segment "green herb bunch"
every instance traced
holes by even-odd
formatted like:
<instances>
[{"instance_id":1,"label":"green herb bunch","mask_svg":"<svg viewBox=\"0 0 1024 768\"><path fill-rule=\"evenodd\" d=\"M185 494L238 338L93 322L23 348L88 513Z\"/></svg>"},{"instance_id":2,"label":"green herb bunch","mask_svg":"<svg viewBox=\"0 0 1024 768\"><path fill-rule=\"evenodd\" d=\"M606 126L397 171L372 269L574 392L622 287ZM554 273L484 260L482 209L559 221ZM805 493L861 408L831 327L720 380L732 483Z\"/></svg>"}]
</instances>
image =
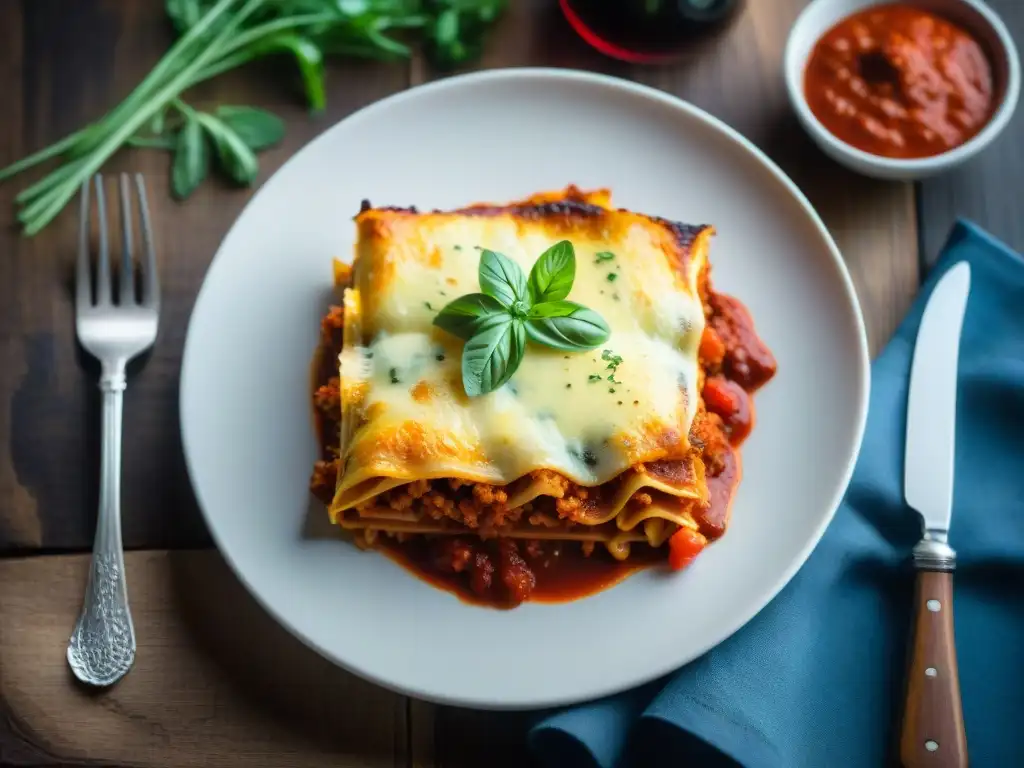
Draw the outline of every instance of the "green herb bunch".
<instances>
[{"instance_id":1,"label":"green herb bunch","mask_svg":"<svg viewBox=\"0 0 1024 768\"><path fill-rule=\"evenodd\" d=\"M601 315L580 304L566 300L575 279L576 261L572 244L564 239L546 250L535 262L527 278L516 263L503 254L485 249L481 253L479 272L481 292L462 296L447 304L434 319L434 324L465 341L461 362L463 385L468 396L473 397L489 393L506 383L517 370L525 354L527 338L541 345L568 351L585 351L599 346L608 339L611 330Z\"/></svg>"},{"instance_id":2,"label":"green herb bunch","mask_svg":"<svg viewBox=\"0 0 1024 768\"><path fill-rule=\"evenodd\" d=\"M188 197L203 181L213 161L228 178L241 185L251 185L258 172L257 152L278 143L284 134L283 124L275 115L250 107L222 107L206 113L187 105L180 96L191 87L257 59L274 56L294 60L301 77L306 100L314 113L326 107L324 58L333 55L380 59L408 59L412 51L401 35L418 34L433 65L443 68L458 66L479 54L486 30L504 8L508 0L165 0L166 12L179 37L139 85L124 100L101 119L0 171L0 182L46 161L59 160L59 166L15 197L20 209L17 217L26 235L34 235L48 224L76 194L81 185L124 145L173 150L172 191L179 200Z\"/></svg>"}]
</instances>

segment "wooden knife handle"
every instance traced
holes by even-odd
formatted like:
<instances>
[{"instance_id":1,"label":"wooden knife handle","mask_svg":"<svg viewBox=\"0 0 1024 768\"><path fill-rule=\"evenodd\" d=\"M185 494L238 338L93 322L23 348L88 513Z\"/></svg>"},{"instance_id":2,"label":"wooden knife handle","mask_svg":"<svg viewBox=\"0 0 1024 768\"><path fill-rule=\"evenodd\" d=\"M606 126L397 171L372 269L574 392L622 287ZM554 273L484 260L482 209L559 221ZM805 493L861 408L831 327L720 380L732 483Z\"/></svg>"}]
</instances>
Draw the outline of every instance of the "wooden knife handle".
<instances>
[{"instance_id":1,"label":"wooden knife handle","mask_svg":"<svg viewBox=\"0 0 1024 768\"><path fill-rule=\"evenodd\" d=\"M958 768L968 766L968 756L959 682L954 636L952 571L919 570L916 582L916 617L910 659L900 744L900 757L903 768Z\"/></svg>"}]
</instances>

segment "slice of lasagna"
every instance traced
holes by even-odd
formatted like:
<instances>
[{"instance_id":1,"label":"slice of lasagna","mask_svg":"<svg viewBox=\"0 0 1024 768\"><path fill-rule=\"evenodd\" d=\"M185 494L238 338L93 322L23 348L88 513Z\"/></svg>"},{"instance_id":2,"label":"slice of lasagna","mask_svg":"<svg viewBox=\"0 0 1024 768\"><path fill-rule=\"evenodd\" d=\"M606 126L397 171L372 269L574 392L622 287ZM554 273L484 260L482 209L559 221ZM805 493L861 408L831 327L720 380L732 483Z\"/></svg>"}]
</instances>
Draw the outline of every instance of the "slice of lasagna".
<instances>
[{"instance_id":1,"label":"slice of lasagna","mask_svg":"<svg viewBox=\"0 0 1024 768\"><path fill-rule=\"evenodd\" d=\"M322 420L323 455L312 477L314 490L328 505L331 521L353 533L358 543L405 555L405 561L464 582L476 597L491 603L512 604L543 595L544 572L572 569L567 549L614 564L665 560L680 568L724 529L740 466L734 446L749 428L752 410L747 394L773 375L774 360L755 335L742 304L710 292L708 257L712 226L690 226L611 207L608 191L583 192L571 187L507 205L480 204L447 213L364 206L356 218L358 239L351 268L336 262L334 279L342 300L324 319L319 386L314 398ZM570 298L602 315L611 331L601 348L570 352L530 343L516 373L499 388L483 396L466 396L460 362L464 342L433 324L439 310L456 297L477 291L481 249L501 252L528 273L539 254L561 240L570 240L577 260ZM607 573L583 593L614 581Z\"/></svg>"}]
</instances>

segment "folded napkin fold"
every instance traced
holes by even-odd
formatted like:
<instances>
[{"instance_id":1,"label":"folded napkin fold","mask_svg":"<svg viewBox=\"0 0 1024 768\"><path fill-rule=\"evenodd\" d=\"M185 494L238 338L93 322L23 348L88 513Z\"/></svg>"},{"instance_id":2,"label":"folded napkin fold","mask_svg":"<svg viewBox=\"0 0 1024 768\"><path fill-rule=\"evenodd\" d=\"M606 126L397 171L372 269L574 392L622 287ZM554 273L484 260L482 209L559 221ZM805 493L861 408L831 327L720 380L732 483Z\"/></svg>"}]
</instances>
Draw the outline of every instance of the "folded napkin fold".
<instances>
[{"instance_id":1,"label":"folded napkin fold","mask_svg":"<svg viewBox=\"0 0 1024 768\"><path fill-rule=\"evenodd\" d=\"M955 263L968 260L973 271L960 351L955 486L950 542L958 554L953 608L968 748L973 766L1024 766L1024 562L1024 260L971 223L958 222L912 309L873 366L870 412L859 461L846 496L819 545L791 582L764 610L724 643L670 676L632 691L544 716L529 732L530 747L545 765L567 768L641 766L743 766L747 768L874 768L894 762L915 582L908 552L920 536L919 517L904 505L902 476L907 389L912 352L923 308L938 278Z\"/></svg>"}]
</instances>

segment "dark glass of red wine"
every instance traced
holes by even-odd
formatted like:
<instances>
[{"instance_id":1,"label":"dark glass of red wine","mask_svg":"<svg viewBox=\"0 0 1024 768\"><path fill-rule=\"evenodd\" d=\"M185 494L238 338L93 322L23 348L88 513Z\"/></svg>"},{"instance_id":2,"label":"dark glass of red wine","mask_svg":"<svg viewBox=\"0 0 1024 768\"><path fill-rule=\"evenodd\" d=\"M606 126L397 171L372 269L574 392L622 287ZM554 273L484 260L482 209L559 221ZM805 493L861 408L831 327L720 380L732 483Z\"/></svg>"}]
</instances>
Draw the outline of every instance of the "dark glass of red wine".
<instances>
[{"instance_id":1,"label":"dark glass of red wine","mask_svg":"<svg viewBox=\"0 0 1024 768\"><path fill-rule=\"evenodd\" d=\"M743 0L559 0L563 12L570 25L587 43L605 55L635 63L660 63L672 60L694 42L718 31L730 21L742 5Z\"/></svg>"}]
</instances>

